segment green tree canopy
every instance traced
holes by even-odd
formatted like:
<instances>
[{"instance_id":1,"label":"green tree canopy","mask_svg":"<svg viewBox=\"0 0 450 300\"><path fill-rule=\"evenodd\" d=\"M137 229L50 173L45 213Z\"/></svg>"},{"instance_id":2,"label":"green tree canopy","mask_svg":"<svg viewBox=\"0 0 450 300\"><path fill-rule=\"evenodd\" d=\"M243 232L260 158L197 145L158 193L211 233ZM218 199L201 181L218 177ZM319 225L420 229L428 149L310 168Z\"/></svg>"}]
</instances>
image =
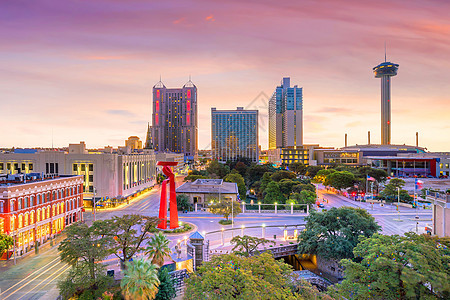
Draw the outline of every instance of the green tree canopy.
<instances>
[{"instance_id":1,"label":"green tree canopy","mask_svg":"<svg viewBox=\"0 0 450 300\"><path fill-rule=\"evenodd\" d=\"M13 238L8 235L2 234L0 234L0 256L7 250L8 250L10 246L13 246Z\"/></svg>"},{"instance_id":2,"label":"green tree canopy","mask_svg":"<svg viewBox=\"0 0 450 300\"><path fill-rule=\"evenodd\" d=\"M188 210L191 206L191 204L189 202L189 198L187 195L183 194L178 194L176 195L177 203L177 210Z\"/></svg>"},{"instance_id":3,"label":"green tree canopy","mask_svg":"<svg viewBox=\"0 0 450 300\"><path fill-rule=\"evenodd\" d=\"M246 257L233 254L229 254L213 256L209 262L204 262L190 278L186 279L186 283L185 300L209 299L214 300L232 299L253 300L257 299L278 300L287 300L300 299L292 292L292 287L291 274L292 270L290 266L280 261L275 260L270 253L262 253L261 255Z\"/></svg>"},{"instance_id":4,"label":"green tree canopy","mask_svg":"<svg viewBox=\"0 0 450 300\"><path fill-rule=\"evenodd\" d=\"M276 242L261 238L250 236L245 235L243 236L236 236L231 239L230 243L234 245L235 246L231 249L233 250L235 254L246 256L250 256L251 253L258 248L259 245L264 245L268 243L276 244L274 243Z\"/></svg>"},{"instance_id":5,"label":"green tree canopy","mask_svg":"<svg viewBox=\"0 0 450 300\"><path fill-rule=\"evenodd\" d=\"M247 164L241 161L238 161L234 167L234 171L235 170L244 178L246 177L248 168Z\"/></svg>"},{"instance_id":6,"label":"green tree canopy","mask_svg":"<svg viewBox=\"0 0 450 300\"><path fill-rule=\"evenodd\" d=\"M235 173L233 172L225 176L224 181L227 182L233 182L237 184L239 192L240 198L240 199L245 200L246 198L246 194L247 190L244 179L237 171Z\"/></svg>"},{"instance_id":7,"label":"green tree canopy","mask_svg":"<svg viewBox=\"0 0 450 300\"><path fill-rule=\"evenodd\" d=\"M283 195L280 190L278 183L271 181L267 186L267 187L264 192L264 203L269 204L277 203L281 204L285 202L285 199Z\"/></svg>"},{"instance_id":8,"label":"green tree canopy","mask_svg":"<svg viewBox=\"0 0 450 300\"><path fill-rule=\"evenodd\" d=\"M260 180L266 172L272 173L276 170L269 164L260 165L256 164L252 164L247 170L247 182L248 186L252 186L255 182Z\"/></svg>"},{"instance_id":9,"label":"green tree canopy","mask_svg":"<svg viewBox=\"0 0 450 300\"><path fill-rule=\"evenodd\" d=\"M356 181L356 180L355 176L351 173L347 171L339 171L331 173L327 176L324 182L324 184L332 187L339 190L345 189L350 187L353 186Z\"/></svg>"},{"instance_id":10,"label":"green tree canopy","mask_svg":"<svg viewBox=\"0 0 450 300\"><path fill-rule=\"evenodd\" d=\"M176 297L176 293L173 280L169 274L167 268L161 268L158 273L158 278L160 283L158 288L158 292L156 295L155 300L170 300Z\"/></svg>"},{"instance_id":11,"label":"green tree canopy","mask_svg":"<svg viewBox=\"0 0 450 300\"><path fill-rule=\"evenodd\" d=\"M210 209L213 214L215 214L222 215L227 221L229 217L233 212L233 217L236 217L242 211L238 202L224 199L223 199L219 201L217 200L212 202L214 203L210 205Z\"/></svg>"},{"instance_id":12,"label":"green tree canopy","mask_svg":"<svg viewBox=\"0 0 450 300\"><path fill-rule=\"evenodd\" d=\"M159 221L158 217L148 217L140 215L125 215L120 217L115 216L111 219L94 222L93 227L94 225L101 235L114 239L109 246L112 253L119 258L123 266L125 267L124 263L134 256L138 252L142 250L149 237L148 233L155 228ZM141 229L138 232L137 228Z\"/></svg>"},{"instance_id":13,"label":"green tree canopy","mask_svg":"<svg viewBox=\"0 0 450 300\"><path fill-rule=\"evenodd\" d=\"M140 300L155 299L158 289L159 283L157 266L154 265L149 262L142 259L137 259L130 262L126 262L127 267L124 271L124 275L122 279L120 284L122 291L122 293L126 300Z\"/></svg>"},{"instance_id":14,"label":"green tree canopy","mask_svg":"<svg viewBox=\"0 0 450 300\"><path fill-rule=\"evenodd\" d=\"M198 175L191 174L187 176L182 180L186 181L193 182L198 179L207 179L207 176L199 175Z\"/></svg>"},{"instance_id":15,"label":"green tree canopy","mask_svg":"<svg viewBox=\"0 0 450 300\"><path fill-rule=\"evenodd\" d=\"M157 232L150 240L146 249L146 255L151 259L151 263L156 265L160 267L163 266L165 257L169 256L171 253L169 246L170 241L167 238L162 232Z\"/></svg>"},{"instance_id":16,"label":"green tree canopy","mask_svg":"<svg viewBox=\"0 0 450 300\"><path fill-rule=\"evenodd\" d=\"M290 179L283 179L278 182L278 183L280 190L285 197L287 198L292 192L292 188L299 183Z\"/></svg>"},{"instance_id":17,"label":"green tree canopy","mask_svg":"<svg viewBox=\"0 0 450 300\"><path fill-rule=\"evenodd\" d=\"M367 175L373 177L377 182L381 182L385 181L388 176L387 172L385 170L372 168L368 166L364 166L359 168L358 169L358 174L357 176L365 180L366 180L367 176Z\"/></svg>"},{"instance_id":18,"label":"green tree canopy","mask_svg":"<svg viewBox=\"0 0 450 300\"><path fill-rule=\"evenodd\" d=\"M312 184L311 184L300 183L293 186L292 191L294 193L299 193L304 190L310 191L315 193L316 189L316 187Z\"/></svg>"},{"instance_id":19,"label":"green tree canopy","mask_svg":"<svg viewBox=\"0 0 450 300\"><path fill-rule=\"evenodd\" d=\"M322 170L323 168L319 166L308 166L306 170L306 176L308 176L310 178L314 178L316 176L318 171Z\"/></svg>"},{"instance_id":20,"label":"green tree canopy","mask_svg":"<svg viewBox=\"0 0 450 300\"><path fill-rule=\"evenodd\" d=\"M282 180L283 179L292 179L296 178L295 174L292 172L284 170L280 170L275 172L271 175L271 179L276 182L278 182Z\"/></svg>"},{"instance_id":21,"label":"green tree canopy","mask_svg":"<svg viewBox=\"0 0 450 300\"><path fill-rule=\"evenodd\" d=\"M306 230L301 232L299 236L299 253L304 254L315 254L327 259L334 259L353 258L353 249L359 242L358 238L360 235L368 237L377 232L380 228L373 217L365 210L357 208L346 207L334 208L334 207L329 210L321 212L317 212L313 211L309 216L305 217L306 225Z\"/></svg>"},{"instance_id":22,"label":"green tree canopy","mask_svg":"<svg viewBox=\"0 0 450 300\"><path fill-rule=\"evenodd\" d=\"M375 234L368 238L361 238L361 242L353 250L356 261L346 259L341 262L345 268L345 280L336 287L339 296L355 299L450 299L450 243L448 239L438 239L423 235L417 235L413 233L406 233L405 236L392 235L392 236Z\"/></svg>"},{"instance_id":23,"label":"green tree canopy","mask_svg":"<svg viewBox=\"0 0 450 300\"><path fill-rule=\"evenodd\" d=\"M399 200L398 199L398 194L399 192L398 187L400 190L400 200L403 202L410 202L414 199L408 194L409 193L401 188L405 185L405 181L401 179L397 178L392 178L389 182L380 193L380 197L390 202Z\"/></svg>"},{"instance_id":24,"label":"green tree canopy","mask_svg":"<svg viewBox=\"0 0 450 300\"><path fill-rule=\"evenodd\" d=\"M300 204L313 204L316 202L317 196L315 192L312 192L308 190L303 190L299 193L293 193L291 196L290 200L294 200L295 203Z\"/></svg>"},{"instance_id":25,"label":"green tree canopy","mask_svg":"<svg viewBox=\"0 0 450 300\"><path fill-rule=\"evenodd\" d=\"M289 165L289 170L297 174L298 175L304 175L306 172L306 168L307 168L303 163L299 162L295 162L290 164Z\"/></svg>"},{"instance_id":26,"label":"green tree canopy","mask_svg":"<svg viewBox=\"0 0 450 300\"><path fill-rule=\"evenodd\" d=\"M220 163L216 160L212 160L207 167L206 170L208 173L210 177L224 178L230 171L228 166L225 165Z\"/></svg>"},{"instance_id":27,"label":"green tree canopy","mask_svg":"<svg viewBox=\"0 0 450 300\"><path fill-rule=\"evenodd\" d=\"M326 177L332 173L336 172L336 170L328 168L329 169L325 169L319 170L314 178L313 177L314 182L319 183L324 183Z\"/></svg>"}]
</instances>

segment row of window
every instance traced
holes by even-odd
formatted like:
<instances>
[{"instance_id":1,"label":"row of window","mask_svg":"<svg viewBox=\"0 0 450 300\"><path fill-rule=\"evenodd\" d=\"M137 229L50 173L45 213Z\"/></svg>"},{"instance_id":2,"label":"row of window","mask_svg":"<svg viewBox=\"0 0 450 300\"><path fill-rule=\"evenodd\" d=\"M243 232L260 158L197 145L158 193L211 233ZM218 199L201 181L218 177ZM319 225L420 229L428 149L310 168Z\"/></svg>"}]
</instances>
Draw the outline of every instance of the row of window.
<instances>
[{"instance_id":1,"label":"row of window","mask_svg":"<svg viewBox=\"0 0 450 300\"><path fill-rule=\"evenodd\" d=\"M64 202L58 204L41 208L37 209L37 211L33 211L29 213L21 214L10 219L10 229L11 231L23 228L33 224L42 220L49 219L50 217L50 213L52 213L52 216L56 216L65 212L64 210L66 206L67 211L70 211L79 207L76 199L71 201L67 201L67 207Z\"/></svg>"},{"instance_id":2,"label":"row of window","mask_svg":"<svg viewBox=\"0 0 450 300\"><path fill-rule=\"evenodd\" d=\"M77 187L72 187L50 192L45 192L41 194L33 195L19 198L18 200L14 199L11 199L7 208L4 204L4 202L0 201L0 213L11 212L20 210L50 202L51 201L58 200L67 197L73 196L80 193L80 186L75 186Z\"/></svg>"},{"instance_id":3,"label":"row of window","mask_svg":"<svg viewBox=\"0 0 450 300\"><path fill-rule=\"evenodd\" d=\"M5 164L6 166L6 170L10 171L11 171L13 166L14 169L12 170L16 171L20 170L19 169L19 167L21 171L25 171L27 168L28 166L28 170L31 171L33 170L33 164L31 163L20 163L22 164L16 163L6 163L0 162L0 171L1 171L5 170Z\"/></svg>"}]
</instances>

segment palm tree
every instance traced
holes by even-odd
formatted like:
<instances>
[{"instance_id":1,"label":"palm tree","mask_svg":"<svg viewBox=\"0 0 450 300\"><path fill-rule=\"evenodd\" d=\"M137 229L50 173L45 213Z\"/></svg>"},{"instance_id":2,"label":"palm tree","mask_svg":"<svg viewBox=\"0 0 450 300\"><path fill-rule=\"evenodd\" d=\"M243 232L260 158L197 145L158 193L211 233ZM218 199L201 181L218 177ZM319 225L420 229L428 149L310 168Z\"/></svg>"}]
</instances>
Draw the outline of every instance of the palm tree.
<instances>
[{"instance_id":1,"label":"palm tree","mask_svg":"<svg viewBox=\"0 0 450 300\"><path fill-rule=\"evenodd\" d=\"M146 249L146 255L147 255L152 259L150 263L155 264L161 267L164 263L164 259L165 257L170 255L171 251L169 247L169 242L170 242L165 235L160 232L158 232L153 236L148 244L148 246Z\"/></svg>"},{"instance_id":2,"label":"palm tree","mask_svg":"<svg viewBox=\"0 0 450 300\"><path fill-rule=\"evenodd\" d=\"M158 275L158 267L155 265L143 259L139 259L134 261L126 263L127 267L124 271L124 276L120 284L122 291L122 293L126 300L141 300L154 299L158 291L159 282Z\"/></svg>"}]
</instances>

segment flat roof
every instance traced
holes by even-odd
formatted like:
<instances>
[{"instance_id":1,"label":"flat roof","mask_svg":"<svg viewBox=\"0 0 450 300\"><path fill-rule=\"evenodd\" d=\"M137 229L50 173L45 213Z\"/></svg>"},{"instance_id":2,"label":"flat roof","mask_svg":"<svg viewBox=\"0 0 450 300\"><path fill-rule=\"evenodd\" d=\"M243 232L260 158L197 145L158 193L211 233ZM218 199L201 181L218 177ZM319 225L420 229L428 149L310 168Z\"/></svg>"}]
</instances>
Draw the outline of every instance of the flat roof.
<instances>
[{"instance_id":1,"label":"flat roof","mask_svg":"<svg viewBox=\"0 0 450 300\"><path fill-rule=\"evenodd\" d=\"M176 189L176 193L194 193L217 194L221 193L228 194L237 194L238 192L237 184L230 182L225 182L221 179L198 179L193 182L187 182L182 185ZM197 181L202 180L199 182Z\"/></svg>"}]
</instances>

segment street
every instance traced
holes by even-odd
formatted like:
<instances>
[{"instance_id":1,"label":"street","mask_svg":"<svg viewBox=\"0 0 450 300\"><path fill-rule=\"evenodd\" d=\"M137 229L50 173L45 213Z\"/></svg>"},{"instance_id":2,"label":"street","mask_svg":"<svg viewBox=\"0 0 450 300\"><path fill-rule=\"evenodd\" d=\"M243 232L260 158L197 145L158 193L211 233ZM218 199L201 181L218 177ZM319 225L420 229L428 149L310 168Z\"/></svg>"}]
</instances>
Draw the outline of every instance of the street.
<instances>
[{"instance_id":1,"label":"street","mask_svg":"<svg viewBox=\"0 0 450 300\"><path fill-rule=\"evenodd\" d=\"M69 268L67 264L60 262L56 243L52 248L48 244L41 247L39 255L33 253L18 259L15 267L11 261L0 262L0 287L1 291L0 299L54 299L58 296L57 283L68 272ZM343 206L358 207L365 209L374 216L381 228L383 234L403 234L408 231L415 231L418 222L418 233L423 233L426 223L431 223L431 210L419 210L401 207L399 215L394 205L386 205L382 208L379 204L361 203L327 191L319 186L318 193L318 200L325 204L324 209ZM245 229L252 226L267 226L278 225L277 227L269 228L265 232L266 238L273 238L274 234L280 239L285 225L294 225L304 223L305 214L268 214L244 213L235 217L234 231L233 235L239 235L244 225L245 234L253 234L261 236L262 228ZM128 205L120 209L103 211L97 211L96 216L97 221L127 214L141 214L147 216L157 216L159 209L159 187L155 187L148 193L139 197ZM232 225L222 226L217 222L224 217L204 212L193 212L185 213L179 212L179 220L194 224L200 233L220 230L223 227L229 229ZM221 246L221 233L207 234L211 249ZM189 234L168 235L171 242L170 247L173 248L176 242ZM90 212L84 212L84 220L91 225L95 216ZM227 231L225 239L227 244L232 237L232 233ZM177 186L182 184L182 177L177 177ZM109 256L108 261L114 261L115 256ZM418 221L415 219L416 213L419 217Z\"/></svg>"}]
</instances>

